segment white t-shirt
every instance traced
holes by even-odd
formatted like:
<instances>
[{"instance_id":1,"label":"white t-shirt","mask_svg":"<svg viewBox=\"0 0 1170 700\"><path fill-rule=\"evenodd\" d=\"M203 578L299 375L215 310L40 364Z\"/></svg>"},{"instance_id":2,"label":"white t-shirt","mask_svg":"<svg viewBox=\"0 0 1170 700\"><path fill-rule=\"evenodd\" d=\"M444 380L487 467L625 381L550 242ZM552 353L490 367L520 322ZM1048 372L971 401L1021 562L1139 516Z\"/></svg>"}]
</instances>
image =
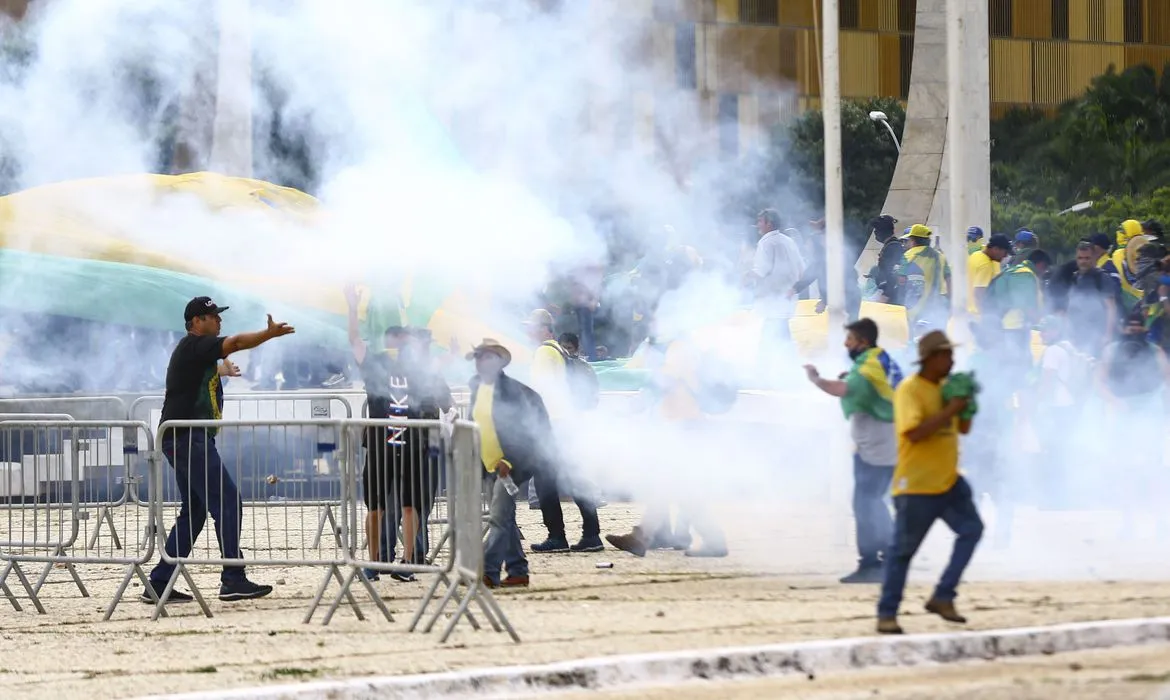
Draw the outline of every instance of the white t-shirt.
<instances>
[{"instance_id":1,"label":"white t-shirt","mask_svg":"<svg viewBox=\"0 0 1170 700\"><path fill-rule=\"evenodd\" d=\"M1068 407L1074 405L1074 400L1069 388L1070 384L1074 380L1072 376L1073 358L1065 342L1047 346L1041 358L1041 367L1043 372L1054 372L1057 380L1053 392L1051 405L1055 407Z\"/></svg>"},{"instance_id":2,"label":"white t-shirt","mask_svg":"<svg viewBox=\"0 0 1170 700\"><path fill-rule=\"evenodd\" d=\"M756 309L767 318L786 318L791 316L796 301L788 294L804 273L805 262L795 241L790 237L774 229L762 236L757 245L752 267L753 272L759 279Z\"/></svg>"}]
</instances>

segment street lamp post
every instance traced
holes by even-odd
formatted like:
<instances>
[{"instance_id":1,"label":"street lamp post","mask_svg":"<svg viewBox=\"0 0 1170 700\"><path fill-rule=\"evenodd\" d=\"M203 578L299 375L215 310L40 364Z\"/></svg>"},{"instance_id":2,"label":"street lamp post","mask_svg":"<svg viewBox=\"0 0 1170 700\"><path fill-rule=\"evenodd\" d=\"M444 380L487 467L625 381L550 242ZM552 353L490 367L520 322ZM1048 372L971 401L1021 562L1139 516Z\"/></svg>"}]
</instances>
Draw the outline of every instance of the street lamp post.
<instances>
[{"instance_id":1,"label":"street lamp post","mask_svg":"<svg viewBox=\"0 0 1170 700\"><path fill-rule=\"evenodd\" d=\"M882 123L888 131L899 153L900 153L901 149L900 143L896 134L889 123L887 115L883 112L879 111L872 111L869 113L869 117L872 121Z\"/></svg>"}]
</instances>

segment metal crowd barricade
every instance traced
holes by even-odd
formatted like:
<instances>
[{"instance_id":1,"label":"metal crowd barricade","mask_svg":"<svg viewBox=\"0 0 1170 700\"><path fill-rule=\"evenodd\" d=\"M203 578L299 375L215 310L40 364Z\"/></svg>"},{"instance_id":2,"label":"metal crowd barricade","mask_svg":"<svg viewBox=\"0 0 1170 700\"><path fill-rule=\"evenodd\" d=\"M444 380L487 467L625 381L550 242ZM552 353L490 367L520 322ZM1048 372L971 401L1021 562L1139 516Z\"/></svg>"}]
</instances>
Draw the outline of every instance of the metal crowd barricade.
<instances>
[{"instance_id":1,"label":"metal crowd barricade","mask_svg":"<svg viewBox=\"0 0 1170 700\"><path fill-rule=\"evenodd\" d=\"M342 472L352 450L344 442L343 420L309 420L191 421L170 421L160 426L150 480L154 485L150 506L158 526L158 542L164 562L175 567L151 619L163 614L167 599L176 582L183 577L206 617L212 614L188 570L193 565L240 566L326 567L326 581L311 604L306 622L319 605L329 578L344 583L340 568L347 563L352 542ZM336 500L297 497L244 498L268 486L278 486L276 459L312 464L315 469L336 467L341 491ZM192 506L184 518L178 504L167 497L164 487L173 473L178 479L176 493L191 493ZM335 537L324 539L319 536L323 509L337 509ZM218 445L235 439L252 447L220 454ZM200 537L210 511L219 535ZM387 619L393 619L379 596L369 585L369 595ZM172 520L181 523L175 530L175 550L169 552L166 543ZM359 619L365 619L353 596L346 589L345 597ZM222 540L229 551L222 552L218 540Z\"/></svg>"},{"instance_id":2,"label":"metal crowd barricade","mask_svg":"<svg viewBox=\"0 0 1170 700\"><path fill-rule=\"evenodd\" d=\"M336 453L325 454L323 461L305 458L309 451L299 450L294 454L273 451L271 445L259 446L245 433L228 433L218 446L227 461L257 459L255 451L267 451L265 462L270 468L264 479L240 484L244 504L295 504L304 501L323 501L313 547L317 547L327 530L336 541L339 536L336 509L340 501L340 470L335 462ZM256 392L225 395L222 419L229 421L292 421L348 418L352 416L358 394L351 395L321 392ZM130 416L157 428L161 417L163 396L142 396L131 404ZM175 480L164 473L162 485L165 501L172 506L180 502ZM146 505L144 496L137 487L131 491L131 500L142 506ZM305 443L310 442L311 436L305 435Z\"/></svg>"},{"instance_id":3,"label":"metal crowd barricade","mask_svg":"<svg viewBox=\"0 0 1170 700\"><path fill-rule=\"evenodd\" d=\"M58 397L0 398L0 413L34 414L67 414L78 420L102 420L125 421L129 416L126 403L119 396L62 396Z\"/></svg>"},{"instance_id":4,"label":"metal crowd barricade","mask_svg":"<svg viewBox=\"0 0 1170 700\"><path fill-rule=\"evenodd\" d=\"M484 540L480 525L482 518L483 469L479 453L480 440L477 425L471 422L460 420L455 422L452 438L447 445L450 467L449 471L448 492L451 504L450 530L454 544L451 564L439 572L411 621L408 631L414 631L424 616L440 585L446 586L446 591L423 628L424 633L429 632L458 593L461 586L466 588L440 639L441 644L448 639L460 619L465 615L474 629L481 629L469 609L473 600L496 632L506 631L515 642L520 642L519 637L484 582Z\"/></svg>"},{"instance_id":5,"label":"metal crowd barricade","mask_svg":"<svg viewBox=\"0 0 1170 700\"><path fill-rule=\"evenodd\" d=\"M21 454L20 470L11 461L5 477L8 505L4 522L0 524L0 560L7 562L0 576L0 588L19 611L19 607L5 584L8 575L14 572L36 610L45 613L39 594L54 566L65 567L82 597L90 596L75 565L104 565L124 568L121 584L107 607L104 619L110 619L134 575L147 582L141 566L153 556L150 514L138 509L117 509L109 494L117 492L118 473L131 468L140 457L137 447L145 439L148 458L153 452L152 437L145 423L129 421L77 421L67 418L52 420L11 420L0 423L0 441L9 456ZM36 584L30 584L21 564L44 563L44 568ZM90 509L96 507L102 514L90 534ZM126 543L117 536L116 519L120 520ZM106 537L99 530L103 522L110 526ZM21 483L18 489L14 476L18 474ZM13 503L16 490L19 503Z\"/></svg>"}]
</instances>

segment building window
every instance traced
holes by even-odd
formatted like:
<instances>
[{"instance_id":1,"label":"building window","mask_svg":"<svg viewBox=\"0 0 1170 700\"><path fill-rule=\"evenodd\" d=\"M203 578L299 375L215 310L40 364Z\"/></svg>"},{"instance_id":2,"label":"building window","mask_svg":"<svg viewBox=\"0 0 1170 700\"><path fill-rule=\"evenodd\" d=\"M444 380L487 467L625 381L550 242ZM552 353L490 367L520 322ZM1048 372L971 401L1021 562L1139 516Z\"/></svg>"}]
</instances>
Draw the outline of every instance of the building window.
<instances>
[{"instance_id":1,"label":"building window","mask_svg":"<svg viewBox=\"0 0 1170 700\"><path fill-rule=\"evenodd\" d=\"M742 22L747 23L777 25L779 21L779 0L739 0L740 17Z\"/></svg>"},{"instance_id":2,"label":"building window","mask_svg":"<svg viewBox=\"0 0 1170 700\"><path fill-rule=\"evenodd\" d=\"M1141 43L1144 41L1143 0L1125 0L1124 5L1124 41L1128 43Z\"/></svg>"},{"instance_id":3,"label":"building window","mask_svg":"<svg viewBox=\"0 0 1170 700\"><path fill-rule=\"evenodd\" d=\"M721 154L733 156L738 155L739 141L738 94L724 94L719 96L718 107L719 145Z\"/></svg>"},{"instance_id":4,"label":"building window","mask_svg":"<svg viewBox=\"0 0 1170 700\"><path fill-rule=\"evenodd\" d=\"M990 25L989 29L991 36L1006 37L1012 37L1012 17L1013 5L1012 0L990 0L989 5L989 19Z\"/></svg>"},{"instance_id":5,"label":"building window","mask_svg":"<svg viewBox=\"0 0 1170 700\"><path fill-rule=\"evenodd\" d=\"M899 0L898 5L898 27L900 32L911 32L915 31L916 23L916 0Z\"/></svg>"},{"instance_id":6,"label":"building window","mask_svg":"<svg viewBox=\"0 0 1170 700\"><path fill-rule=\"evenodd\" d=\"M692 23L677 23L675 37L675 57L677 86L686 89L695 89L697 85L696 46L696 25Z\"/></svg>"},{"instance_id":7,"label":"building window","mask_svg":"<svg viewBox=\"0 0 1170 700\"><path fill-rule=\"evenodd\" d=\"M839 5L839 20L841 29L857 29L860 25L860 4L861 0L840 0Z\"/></svg>"},{"instance_id":8,"label":"building window","mask_svg":"<svg viewBox=\"0 0 1170 700\"><path fill-rule=\"evenodd\" d=\"M1067 40L1069 37L1069 0L1052 0L1051 19L1051 32L1052 38Z\"/></svg>"}]
</instances>

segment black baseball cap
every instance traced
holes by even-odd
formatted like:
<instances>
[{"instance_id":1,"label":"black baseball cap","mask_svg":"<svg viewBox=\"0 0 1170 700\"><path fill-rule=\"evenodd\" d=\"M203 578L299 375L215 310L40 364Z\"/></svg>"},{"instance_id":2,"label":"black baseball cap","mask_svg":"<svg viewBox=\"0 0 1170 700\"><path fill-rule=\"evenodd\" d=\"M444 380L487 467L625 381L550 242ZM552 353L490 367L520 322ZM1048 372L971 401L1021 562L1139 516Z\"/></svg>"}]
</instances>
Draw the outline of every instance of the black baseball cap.
<instances>
[{"instance_id":1,"label":"black baseball cap","mask_svg":"<svg viewBox=\"0 0 1170 700\"><path fill-rule=\"evenodd\" d=\"M986 244L986 248L995 248L1011 252L1012 248L1012 243L1008 236L1001 234L993 234L988 240Z\"/></svg>"},{"instance_id":2,"label":"black baseball cap","mask_svg":"<svg viewBox=\"0 0 1170 700\"><path fill-rule=\"evenodd\" d=\"M229 309L227 306L219 307L210 297L204 296L193 298L186 306L184 316L185 322L190 322L193 318L206 315L212 315L219 314Z\"/></svg>"}]
</instances>

